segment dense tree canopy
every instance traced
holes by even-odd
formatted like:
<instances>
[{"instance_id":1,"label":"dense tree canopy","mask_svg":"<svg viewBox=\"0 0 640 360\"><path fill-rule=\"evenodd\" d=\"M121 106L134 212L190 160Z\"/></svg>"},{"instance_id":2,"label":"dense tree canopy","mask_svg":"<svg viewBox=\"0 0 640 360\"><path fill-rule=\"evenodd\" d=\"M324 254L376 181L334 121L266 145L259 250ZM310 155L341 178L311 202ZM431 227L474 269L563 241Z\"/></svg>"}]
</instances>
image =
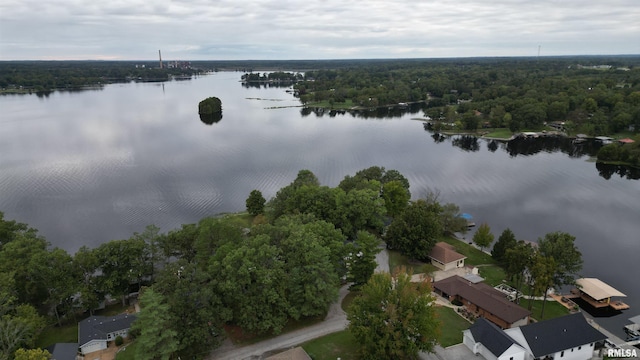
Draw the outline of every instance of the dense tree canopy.
<instances>
[{"instance_id":1,"label":"dense tree canopy","mask_svg":"<svg viewBox=\"0 0 640 360\"><path fill-rule=\"evenodd\" d=\"M415 359L420 351L432 351L437 343L441 324L436 316L433 304L434 300L431 294L431 284L427 281L416 283L411 282L411 274L402 270L392 275L388 273L379 273L373 274L369 281L362 288L361 296L354 299L347 312L347 317L349 321L349 330L354 336L359 344L363 358L378 359Z\"/></svg>"},{"instance_id":2,"label":"dense tree canopy","mask_svg":"<svg viewBox=\"0 0 640 360\"><path fill-rule=\"evenodd\" d=\"M442 220L440 216L441 212L441 206L436 202L431 202L421 199L411 203L401 215L393 219L387 230L384 238L389 248L398 250L414 259L427 260L428 256L438 239L443 233Z\"/></svg>"}]
</instances>

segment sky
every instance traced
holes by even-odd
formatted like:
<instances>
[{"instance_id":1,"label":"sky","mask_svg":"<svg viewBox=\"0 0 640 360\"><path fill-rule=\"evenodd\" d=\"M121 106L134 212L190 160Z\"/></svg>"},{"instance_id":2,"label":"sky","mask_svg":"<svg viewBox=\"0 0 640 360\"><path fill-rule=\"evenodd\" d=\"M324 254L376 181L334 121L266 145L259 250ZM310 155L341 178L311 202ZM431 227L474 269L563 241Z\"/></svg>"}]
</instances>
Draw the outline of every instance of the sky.
<instances>
[{"instance_id":1,"label":"sky","mask_svg":"<svg viewBox=\"0 0 640 360\"><path fill-rule=\"evenodd\" d=\"M0 0L0 60L156 60L160 49L165 60L256 60L414 58L528 56L582 55L640 54L640 0L311 0Z\"/></svg>"}]
</instances>

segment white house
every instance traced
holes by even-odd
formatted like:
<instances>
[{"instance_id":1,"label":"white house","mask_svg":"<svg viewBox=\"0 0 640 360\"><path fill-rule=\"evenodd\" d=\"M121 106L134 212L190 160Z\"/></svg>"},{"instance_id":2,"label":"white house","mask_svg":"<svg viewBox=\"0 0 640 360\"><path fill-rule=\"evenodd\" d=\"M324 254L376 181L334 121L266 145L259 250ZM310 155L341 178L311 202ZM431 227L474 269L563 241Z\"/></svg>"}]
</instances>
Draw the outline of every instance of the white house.
<instances>
[{"instance_id":1,"label":"white house","mask_svg":"<svg viewBox=\"0 0 640 360\"><path fill-rule=\"evenodd\" d=\"M482 355L485 359L496 360L525 360L527 354L526 349L522 347L519 343L506 334L503 330L491 322L483 318L479 318L469 329L463 331L463 342L475 355Z\"/></svg>"},{"instance_id":2,"label":"white house","mask_svg":"<svg viewBox=\"0 0 640 360\"><path fill-rule=\"evenodd\" d=\"M106 349L109 341L113 341L119 336L126 337L131 325L136 319L136 315L126 314L122 314L110 317L98 316L91 317L81 321L78 325L78 336L80 352L84 355L90 353L101 350Z\"/></svg>"}]
</instances>

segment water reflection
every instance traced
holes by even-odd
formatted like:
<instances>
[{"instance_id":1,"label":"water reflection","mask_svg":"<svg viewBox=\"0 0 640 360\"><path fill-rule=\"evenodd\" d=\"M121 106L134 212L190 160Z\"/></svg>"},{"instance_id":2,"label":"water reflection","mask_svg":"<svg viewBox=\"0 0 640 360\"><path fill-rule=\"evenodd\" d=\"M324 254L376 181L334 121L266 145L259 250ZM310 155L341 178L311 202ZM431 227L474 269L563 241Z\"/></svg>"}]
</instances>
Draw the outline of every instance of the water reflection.
<instances>
[{"instance_id":1,"label":"water reflection","mask_svg":"<svg viewBox=\"0 0 640 360\"><path fill-rule=\"evenodd\" d=\"M541 136L537 138L524 138L520 137L507 141L487 140L487 149L491 152L496 152L500 147L512 157L523 156L531 156L543 152L551 153L558 152L566 154L572 158L577 158L586 157L595 158L603 143L591 139L578 143L574 143L572 139L561 136ZM472 135L447 135L434 131L430 123L425 123L423 126L425 131L429 132L435 143L442 143L449 139L453 146L469 152L475 152L480 150L479 138ZM601 177L608 180L615 174L630 180L640 180L640 169L623 165L612 165L600 163L596 163L596 169Z\"/></svg>"},{"instance_id":2,"label":"water reflection","mask_svg":"<svg viewBox=\"0 0 640 360\"><path fill-rule=\"evenodd\" d=\"M207 125L211 125L215 123L218 123L222 118L222 111L219 112L210 114L199 114L200 118L200 119L203 123Z\"/></svg>"},{"instance_id":3,"label":"water reflection","mask_svg":"<svg viewBox=\"0 0 640 360\"><path fill-rule=\"evenodd\" d=\"M391 118L399 118L407 114L413 114L422 113L424 106L424 102L415 102L417 103L403 104L373 108L361 109L357 108L345 109L334 109L328 110L322 107L305 106L300 110L300 114L304 117L314 113L318 118L326 115L330 117L334 117L338 115L343 115L348 114L355 118L360 118L367 119L372 118L376 119Z\"/></svg>"}]
</instances>

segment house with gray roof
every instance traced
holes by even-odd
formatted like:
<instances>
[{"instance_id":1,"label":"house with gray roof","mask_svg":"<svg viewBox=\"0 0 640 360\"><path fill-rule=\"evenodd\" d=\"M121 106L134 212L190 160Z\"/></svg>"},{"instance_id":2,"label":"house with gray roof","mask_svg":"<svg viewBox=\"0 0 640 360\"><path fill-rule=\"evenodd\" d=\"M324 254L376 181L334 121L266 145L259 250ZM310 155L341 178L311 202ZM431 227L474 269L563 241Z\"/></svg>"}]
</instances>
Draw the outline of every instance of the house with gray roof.
<instances>
[{"instance_id":1,"label":"house with gray roof","mask_svg":"<svg viewBox=\"0 0 640 360\"><path fill-rule=\"evenodd\" d=\"M505 332L514 339L527 348L528 352L536 359L586 360L592 358L595 347L595 343L607 339L607 336L596 329L588 323L582 313L577 313L539 322L516 328L506 330Z\"/></svg>"},{"instance_id":2,"label":"house with gray roof","mask_svg":"<svg viewBox=\"0 0 640 360\"><path fill-rule=\"evenodd\" d=\"M131 314L122 314L110 317L100 316L94 316L81 321L78 325L78 336L80 352L84 355L90 353L101 350L106 349L109 341L113 341L117 336L126 337L132 323L136 320L136 316Z\"/></svg>"},{"instance_id":3,"label":"house with gray roof","mask_svg":"<svg viewBox=\"0 0 640 360\"><path fill-rule=\"evenodd\" d=\"M52 355L50 360L76 360L78 357L78 343L57 343L46 348L46 350Z\"/></svg>"},{"instance_id":4,"label":"house with gray roof","mask_svg":"<svg viewBox=\"0 0 640 360\"><path fill-rule=\"evenodd\" d=\"M556 318L509 329L502 330L485 319L479 319L467 330L463 331L463 342L475 355L481 355L486 359L513 360L538 359L551 360L555 359L568 360L588 360L593 358L596 343L604 340L608 337L588 323L582 313L576 313Z\"/></svg>"},{"instance_id":5,"label":"house with gray roof","mask_svg":"<svg viewBox=\"0 0 640 360\"><path fill-rule=\"evenodd\" d=\"M527 352L525 348L507 334L501 329L491 322L483 318L479 318L469 329L463 331L463 343L476 355L481 355L486 359L509 360L525 360Z\"/></svg>"}]
</instances>

